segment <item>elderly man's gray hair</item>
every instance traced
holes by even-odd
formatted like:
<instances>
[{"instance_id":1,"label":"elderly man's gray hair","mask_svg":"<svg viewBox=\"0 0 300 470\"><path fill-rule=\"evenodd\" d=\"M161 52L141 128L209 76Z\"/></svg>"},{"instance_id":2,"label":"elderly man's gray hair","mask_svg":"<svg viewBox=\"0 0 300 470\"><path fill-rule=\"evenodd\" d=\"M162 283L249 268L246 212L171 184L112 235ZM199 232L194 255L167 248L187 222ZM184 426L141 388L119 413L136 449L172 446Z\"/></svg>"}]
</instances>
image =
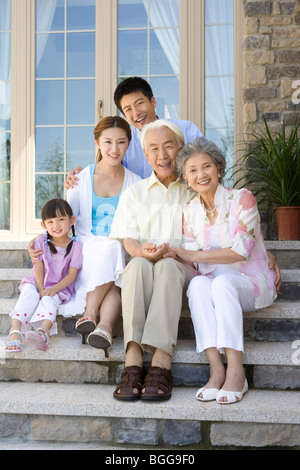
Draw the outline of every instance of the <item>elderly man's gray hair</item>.
<instances>
[{"instance_id":1,"label":"elderly man's gray hair","mask_svg":"<svg viewBox=\"0 0 300 470\"><path fill-rule=\"evenodd\" d=\"M146 137L149 131L156 129L158 129L164 127L168 127L176 136L177 142L180 148L184 145L184 136L181 130L177 125L170 121L161 119L157 119L157 120L150 123L144 126L141 132L141 136L140 139L143 150L147 151L146 144Z\"/></svg>"},{"instance_id":2,"label":"elderly man's gray hair","mask_svg":"<svg viewBox=\"0 0 300 470\"><path fill-rule=\"evenodd\" d=\"M209 155L214 163L218 165L219 179L220 184L225 174L226 161L225 157L221 150L211 141L209 141L203 138L200 138L184 146L179 152L176 158L176 170L181 181L184 182L183 176L185 173L185 164L188 159L192 156L196 154L205 154Z\"/></svg>"}]
</instances>

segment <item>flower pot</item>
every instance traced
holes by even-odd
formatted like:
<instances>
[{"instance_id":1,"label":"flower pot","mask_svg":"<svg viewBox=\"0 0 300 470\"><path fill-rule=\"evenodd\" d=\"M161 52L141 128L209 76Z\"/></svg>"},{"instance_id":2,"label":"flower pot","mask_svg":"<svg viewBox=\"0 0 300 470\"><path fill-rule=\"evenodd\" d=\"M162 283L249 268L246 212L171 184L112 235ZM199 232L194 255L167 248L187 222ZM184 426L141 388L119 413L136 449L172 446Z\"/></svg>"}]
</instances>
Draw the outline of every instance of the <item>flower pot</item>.
<instances>
[{"instance_id":1,"label":"flower pot","mask_svg":"<svg viewBox=\"0 0 300 470\"><path fill-rule=\"evenodd\" d=\"M275 208L277 220L278 234L278 240L300 240L300 207L296 206L291 206L289 207L277 207Z\"/></svg>"}]
</instances>

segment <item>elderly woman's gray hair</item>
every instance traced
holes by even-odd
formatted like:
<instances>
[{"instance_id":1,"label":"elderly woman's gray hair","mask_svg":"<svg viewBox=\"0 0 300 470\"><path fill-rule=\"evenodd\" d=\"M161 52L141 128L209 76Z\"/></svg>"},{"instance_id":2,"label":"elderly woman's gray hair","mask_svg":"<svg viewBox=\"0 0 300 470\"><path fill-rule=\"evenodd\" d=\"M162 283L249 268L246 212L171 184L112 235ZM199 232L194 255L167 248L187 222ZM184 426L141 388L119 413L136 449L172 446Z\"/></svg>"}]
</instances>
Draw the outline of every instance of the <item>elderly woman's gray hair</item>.
<instances>
[{"instance_id":1,"label":"elderly woman's gray hair","mask_svg":"<svg viewBox=\"0 0 300 470\"><path fill-rule=\"evenodd\" d=\"M218 166L219 178L219 182L221 183L225 174L226 161L224 155L220 149L211 141L209 141L204 138L200 138L186 145L181 149L176 157L176 169L181 182L184 182L183 175L185 175L185 164L188 159L192 156L196 154L205 154L209 155L214 163Z\"/></svg>"}]
</instances>

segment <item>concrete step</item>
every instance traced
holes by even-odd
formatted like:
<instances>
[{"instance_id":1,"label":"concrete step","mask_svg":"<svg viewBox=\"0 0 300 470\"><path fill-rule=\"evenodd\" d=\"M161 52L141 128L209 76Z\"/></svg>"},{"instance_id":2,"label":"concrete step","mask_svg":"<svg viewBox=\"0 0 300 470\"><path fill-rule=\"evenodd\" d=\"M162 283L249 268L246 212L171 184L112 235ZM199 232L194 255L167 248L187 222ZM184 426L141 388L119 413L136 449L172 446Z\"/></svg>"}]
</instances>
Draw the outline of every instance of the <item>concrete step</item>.
<instances>
[{"instance_id":1,"label":"concrete step","mask_svg":"<svg viewBox=\"0 0 300 470\"><path fill-rule=\"evenodd\" d=\"M281 446L298 448L300 444L300 392L249 390L241 402L230 406L220 405L215 402L202 403L195 399L196 388L174 387L171 400L164 402L147 403L143 401L131 402L120 402L112 397L114 386L108 385L57 384L0 382L0 417L3 425L0 429L3 444L7 437L35 443L39 441L46 442L95 442L108 446L134 445L136 449L148 446L163 448L192 449L215 448L219 446L253 447Z\"/></svg>"},{"instance_id":2,"label":"concrete step","mask_svg":"<svg viewBox=\"0 0 300 470\"><path fill-rule=\"evenodd\" d=\"M122 338L116 338L109 352L109 358L105 358L103 350L93 348L88 345L82 345L79 337L53 337L46 352L37 350L31 345L24 341L22 353L6 354L4 350L6 342L6 336L0 336L0 380L6 381L80 383L116 384L119 380L124 366L125 356ZM244 364L249 383L255 388L294 389L300 389L300 345L296 342L267 342L245 341ZM209 378L209 368L206 355L195 353L195 342L191 340L178 340L172 360L172 372L174 379L174 385L193 386L203 386ZM145 363L150 364L151 356L145 355Z\"/></svg>"}]
</instances>

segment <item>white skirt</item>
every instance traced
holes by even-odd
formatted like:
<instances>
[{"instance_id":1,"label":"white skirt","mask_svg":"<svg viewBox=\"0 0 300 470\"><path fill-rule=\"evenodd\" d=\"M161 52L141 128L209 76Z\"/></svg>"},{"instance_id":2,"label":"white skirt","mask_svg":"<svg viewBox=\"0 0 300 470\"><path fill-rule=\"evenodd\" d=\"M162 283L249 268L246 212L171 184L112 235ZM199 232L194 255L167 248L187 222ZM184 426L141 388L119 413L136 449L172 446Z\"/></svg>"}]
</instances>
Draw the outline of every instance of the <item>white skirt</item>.
<instances>
[{"instance_id":1,"label":"white skirt","mask_svg":"<svg viewBox=\"0 0 300 470\"><path fill-rule=\"evenodd\" d=\"M59 312L65 317L69 317L84 313L86 305L86 294L92 291L97 287L110 282L114 282L116 286L121 287L122 274L125 268L125 251L121 243L117 240L112 240L106 237L97 236L87 239L83 245L83 264L81 269L78 274L74 284L74 292L71 299L67 304L59 305Z\"/></svg>"}]
</instances>

